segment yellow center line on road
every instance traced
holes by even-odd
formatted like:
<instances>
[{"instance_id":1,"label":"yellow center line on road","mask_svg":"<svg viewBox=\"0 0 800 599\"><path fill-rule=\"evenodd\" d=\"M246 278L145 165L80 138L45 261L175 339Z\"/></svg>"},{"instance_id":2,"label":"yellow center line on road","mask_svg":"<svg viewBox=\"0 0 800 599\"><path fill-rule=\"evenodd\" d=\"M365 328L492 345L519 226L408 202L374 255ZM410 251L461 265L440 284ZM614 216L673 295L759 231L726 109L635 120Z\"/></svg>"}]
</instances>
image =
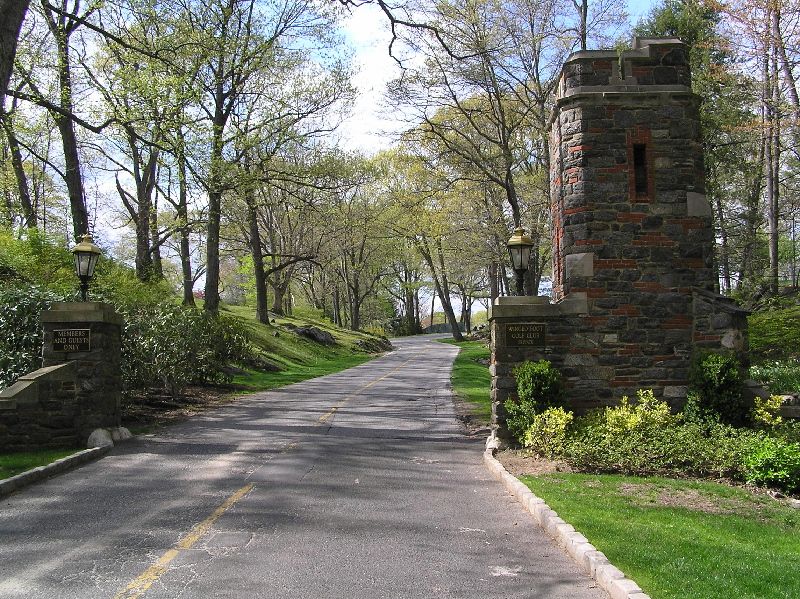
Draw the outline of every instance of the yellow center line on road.
<instances>
[{"instance_id":1,"label":"yellow center line on road","mask_svg":"<svg viewBox=\"0 0 800 599\"><path fill-rule=\"evenodd\" d=\"M410 362L425 355L424 353L412 357L382 376L365 385L353 393L347 396L318 419L318 424L323 424L333 417L340 407L361 393L374 385L390 376L405 366Z\"/></svg>"},{"instance_id":2,"label":"yellow center line on road","mask_svg":"<svg viewBox=\"0 0 800 599\"><path fill-rule=\"evenodd\" d=\"M255 487L252 483L241 488L229 497L207 518L198 524L172 548L164 553L158 560L135 579L122 591L115 595L113 599L134 599L139 597L164 575L170 563L179 555L182 550L187 550L193 547L223 514L246 495Z\"/></svg>"},{"instance_id":3,"label":"yellow center line on road","mask_svg":"<svg viewBox=\"0 0 800 599\"><path fill-rule=\"evenodd\" d=\"M173 547L167 551L153 564L129 584L126 588L115 595L113 599L136 599L140 597L167 572L168 566L183 550L187 550L194 546L208 531L224 512L235 504L254 488L254 484L248 484L237 491L224 502L207 518L197 525ZM425 355L424 353L412 357L382 376L365 385L353 393L347 396L325 414L319 418L318 422L322 424L331 418L344 404L371 387L390 376L405 366L410 362ZM280 453L287 453L293 450L298 446L298 442L290 442Z\"/></svg>"}]
</instances>

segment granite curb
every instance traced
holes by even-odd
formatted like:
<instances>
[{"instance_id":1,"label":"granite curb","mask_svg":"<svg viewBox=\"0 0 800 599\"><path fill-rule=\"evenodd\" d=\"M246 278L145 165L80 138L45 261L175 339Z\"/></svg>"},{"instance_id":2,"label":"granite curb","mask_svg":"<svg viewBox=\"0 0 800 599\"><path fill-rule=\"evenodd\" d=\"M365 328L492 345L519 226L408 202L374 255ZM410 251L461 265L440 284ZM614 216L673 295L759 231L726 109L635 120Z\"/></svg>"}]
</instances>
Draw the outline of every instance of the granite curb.
<instances>
[{"instance_id":1,"label":"granite curb","mask_svg":"<svg viewBox=\"0 0 800 599\"><path fill-rule=\"evenodd\" d=\"M112 445L87 449L55 461L45 466L37 467L14 476L0 481L0 497L3 497L39 481L67 471L78 466L106 455L112 449Z\"/></svg>"},{"instance_id":2,"label":"granite curb","mask_svg":"<svg viewBox=\"0 0 800 599\"><path fill-rule=\"evenodd\" d=\"M557 542L575 561L584 571L597 581L598 585L609 594L612 599L650 599L635 582L627 578L623 572L611 564L605 555L588 542L587 538L567 523L540 498L533 494L527 486L507 471L495 457L492 449L487 449L484 453L484 462L487 467L505 486L534 518L543 530Z\"/></svg>"}]
</instances>

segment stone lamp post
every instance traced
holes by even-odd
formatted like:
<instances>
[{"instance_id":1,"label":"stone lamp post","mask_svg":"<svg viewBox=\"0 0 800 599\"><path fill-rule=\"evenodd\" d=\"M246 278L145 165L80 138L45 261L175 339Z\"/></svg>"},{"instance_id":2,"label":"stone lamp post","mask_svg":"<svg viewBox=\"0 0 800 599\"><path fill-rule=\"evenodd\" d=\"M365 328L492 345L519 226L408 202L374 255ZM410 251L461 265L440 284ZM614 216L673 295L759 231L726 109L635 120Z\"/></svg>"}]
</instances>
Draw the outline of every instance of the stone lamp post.
<instances>
[{"instance_id":1,"label":"stone lamp post","mask_svg":"<svg viewBox=\"0 0 800 599\"><path fill-rule=\"evenodd\" d=\"M87 233L82 236L80 241L72 250L74 258L76 274L80 281L80 286L82 301L86 303L87 299L89 281L93 276L96 264L101 253L100 249L93 243L91 235Z\"/></svg>"},{"instance_id":2,"label":"stone lamp post","mask_svg":"<svg viewBox=\"0 0 800 599\"><path fill-rule=\"evenodd\" d=\"M517 227L513 236L507 241L507 247L515 275L516 289L517 296L524 296L524 276L529 264L531 253L534 243L532 239L527 235L522 227Z\"/></svg>"}]
</instances>

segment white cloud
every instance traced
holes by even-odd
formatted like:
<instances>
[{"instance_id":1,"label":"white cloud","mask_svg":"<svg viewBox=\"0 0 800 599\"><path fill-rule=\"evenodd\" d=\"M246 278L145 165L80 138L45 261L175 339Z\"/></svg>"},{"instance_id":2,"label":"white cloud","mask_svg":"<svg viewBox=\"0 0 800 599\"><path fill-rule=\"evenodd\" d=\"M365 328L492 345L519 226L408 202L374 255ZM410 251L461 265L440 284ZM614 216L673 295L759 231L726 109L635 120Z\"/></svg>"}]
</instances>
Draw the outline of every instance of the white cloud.
<instances>
[{"instance_id":1,"label":"white cloud","mask_svg":"<svg viewBox=\"0 0 800 599\"><path fill-rule=\"evenodd\" d=\"M354 50L353 62L358 71L352 82L359 92L351 110L351 115L339 129L343 144L347 148L371 154L391 146L395 134L405 129L405 124L396 119L383 101L384 91L387 83L398 76L400 71L396 61L388 54L391 35L386 18L376 5L366 4L353 9L344 24L344 34Z\"/></svg>"}]
</instances>

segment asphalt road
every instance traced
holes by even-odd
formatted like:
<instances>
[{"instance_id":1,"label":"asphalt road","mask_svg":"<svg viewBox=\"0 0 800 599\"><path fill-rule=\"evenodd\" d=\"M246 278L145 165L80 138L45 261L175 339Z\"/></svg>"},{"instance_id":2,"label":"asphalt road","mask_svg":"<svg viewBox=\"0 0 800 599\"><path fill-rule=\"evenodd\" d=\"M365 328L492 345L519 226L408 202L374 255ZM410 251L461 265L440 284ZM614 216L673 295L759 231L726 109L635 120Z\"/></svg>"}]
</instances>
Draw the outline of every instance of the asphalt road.
<instances>
[{"instance_id":1,"label":"asphalt road","mask_svg":"<svg viewBox=\"0 0 800 599\"><path fill-rule=\"evenodd\" d=\"M51 598L343 598L352 599L462 597L598 599L607 597L537 526L482 465L483 440L466 438L455 416L449 392L449 375L456 348L420 337L395 341L396 351L348 371L252 396L162 432L122 444L103 459L0 500L0 597Z\"/></svg>"}]
</instances>

